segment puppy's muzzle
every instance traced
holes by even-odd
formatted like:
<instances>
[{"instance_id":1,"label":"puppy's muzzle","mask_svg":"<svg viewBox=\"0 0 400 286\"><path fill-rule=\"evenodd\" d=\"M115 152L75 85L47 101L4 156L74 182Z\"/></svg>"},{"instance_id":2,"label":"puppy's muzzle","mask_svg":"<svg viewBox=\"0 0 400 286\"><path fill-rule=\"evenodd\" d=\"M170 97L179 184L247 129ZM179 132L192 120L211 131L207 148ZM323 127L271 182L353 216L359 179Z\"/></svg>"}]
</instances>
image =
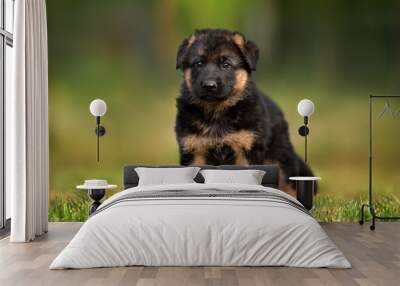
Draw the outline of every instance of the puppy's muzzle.
<instances>
[{"instance_id":1,"label":"puppy's muzzle","mask_svg":"<svg viewBox=\"0 0 400 286\"><path fill-rule=\"evenodd\" d=\"M206 80L201 83L201 87L207 92L215 92L217 90L218 86L217 82L214 80Z\"/></svg>"}]
</instances>

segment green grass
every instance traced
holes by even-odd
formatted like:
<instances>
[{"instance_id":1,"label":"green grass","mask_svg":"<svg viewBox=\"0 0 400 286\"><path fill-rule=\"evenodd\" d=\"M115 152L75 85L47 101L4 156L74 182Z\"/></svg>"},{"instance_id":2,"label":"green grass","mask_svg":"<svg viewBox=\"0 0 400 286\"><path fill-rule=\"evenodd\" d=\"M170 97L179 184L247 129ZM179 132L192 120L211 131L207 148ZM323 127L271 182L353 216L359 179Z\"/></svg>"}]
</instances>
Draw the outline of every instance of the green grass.
<instances>
[{"instance_id":1,"label":"green grass","mask_svg":"<svg viewBox=\"0 0 400 286\"><path fill-rule=\"evenodd\" d=\"M88 209L90 204L89 200L81 199L83 198L75 199L64 199L60 196L57 196L50 201L49 210L49 221L56 222L60 222L77 221L82 222L86 220L88 216Z\"/></svg>"},{"instance_id":2,"label":"green grass","mask_svg":"<svg viewBox=\"0 0 400 286\"><path fill-rule=\"evenodd\" d=\"M333 196L327 196L317 196L315 200L315 206L312 212L313 216L320 222L357 222L359 219L359 211L362 203L367 201L363 198L346 200L345 199ZM49 221L85 221L88 216L88 208L90 203L88 199L82 197L65 199L60 196L56 196L50 201L49 216ZM396 216L400 214L400 201L395 195L385 195L379 197L376 201L376 211L379 216ZM366 210L366 218L369 219L370 217L369 213Z\"/></svg>"},{"instance_id":3,"label":"green grass","mask_svg":"<svg viewBox=\"0 0 400 286\"><path fill-rule=\"evenodd\" d=\"M368 201L366 198L352 199L345 199L332 196L317 196L315 202L315 206L312 212L313 216L320 222L354 222L359 220L359 212L362 204ZM382 216L398 216L400 213L400 201L395 195L383 195L375 200L375 206L377 215ZM370 219L370 214L366 209L366 219Z\"/></svg>"}]
</instances>

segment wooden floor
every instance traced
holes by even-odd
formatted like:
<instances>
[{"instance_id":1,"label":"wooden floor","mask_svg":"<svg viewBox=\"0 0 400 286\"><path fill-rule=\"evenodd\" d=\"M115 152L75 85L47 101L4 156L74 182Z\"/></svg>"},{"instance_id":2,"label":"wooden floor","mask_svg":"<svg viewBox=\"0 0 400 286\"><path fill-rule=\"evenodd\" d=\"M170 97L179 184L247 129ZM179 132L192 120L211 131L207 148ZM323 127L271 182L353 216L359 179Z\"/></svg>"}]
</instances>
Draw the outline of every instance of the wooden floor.
<instances>
[{"instance_id":1,"label":"wooden floor","mask_svg":"<svg viewBox=\"0 0 400 286\"><path fill-rule=\"evenodd\" d=\"M351 262L354 268L348 270L334 269L311 269L280 267L132 267L77 270L48 270L48 266L54 258L74 235L81 225L80 223L51 223L48 234L32 243L24 244L10 244L7 237L0 241L0 286L35 285L66 285L70 286L87 285L138 285L142 286L165 285L169 286L188 285L254 285L258 286L265 285L380 285L388 286L393 285L400 285L400 223L379 223L375 232L369 230L367 225L337 223L323 224L324 228Z\"/></svg>"}]
</instances>

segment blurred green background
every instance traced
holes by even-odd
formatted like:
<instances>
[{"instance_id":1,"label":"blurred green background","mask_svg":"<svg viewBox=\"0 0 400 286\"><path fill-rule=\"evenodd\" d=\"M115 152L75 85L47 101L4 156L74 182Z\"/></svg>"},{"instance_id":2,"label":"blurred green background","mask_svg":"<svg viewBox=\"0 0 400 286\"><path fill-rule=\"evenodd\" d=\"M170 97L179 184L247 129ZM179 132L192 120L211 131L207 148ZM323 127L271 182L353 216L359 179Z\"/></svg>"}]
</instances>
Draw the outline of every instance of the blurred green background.
<instances>
[{"instance_id":1,"label":"blurred green background","mask_svg":"<svg viewBox=\"0 0 400 286\"><path fill-rule=\"evenodd\" d=\"M297 151L303 156L303 140L296 132L302 121L296 109L299 100L307 97L316 103L316 111L310 121L311 134L309 140L310 163L316 174L322 177L319 199L321 203L327 198L336 200L339 205L354 199L358 204L365 197L368 186L368 94L400 94L400 2L387 0L328 1L218 0L189 1L185 0L136 1L132 0L48 0L47 4L49 51L49 84L51 180L50 207L52 220L83 220L87 210L81 210L83 218L75 215L76 207L65 206L81 201L81 207L87 203L86 195L74 190L76 185L89 178L104 178L122 187L122 168L124 164L178 164L178 150L174 135L175 99L178 95L182 74L174 69L177 46L197 28L225 28L241 32L256 43L260 50L260 61L254 76L260 89L271 96L283 109L290 126L291 139ZM375 146L376 156L374 185L377 194L389 194L398 209L399 181L399 157L400 116L396 119L386 116L377 122ZM104 99L108 105L108 111L102 121L108 132L101 140L101 163L96 162L95 120L89 112L89 103L96 98ZM391 102L393 110L400 107L400 100ZM375 110L378 114L384 103L378 101ZM325 219L342 220L332 216Z\"/></svg>"}]
</instances>

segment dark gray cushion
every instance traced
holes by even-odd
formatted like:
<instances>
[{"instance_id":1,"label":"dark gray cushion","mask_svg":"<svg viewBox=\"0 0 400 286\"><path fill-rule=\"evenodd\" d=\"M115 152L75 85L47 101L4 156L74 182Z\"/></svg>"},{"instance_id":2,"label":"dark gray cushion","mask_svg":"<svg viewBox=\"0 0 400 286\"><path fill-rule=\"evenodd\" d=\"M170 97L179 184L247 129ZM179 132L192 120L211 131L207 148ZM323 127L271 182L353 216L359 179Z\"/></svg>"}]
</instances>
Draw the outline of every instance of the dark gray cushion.
<instances>
[{"instance_id":1,"label":"dark gray cushion","mask_svg":"<svg viewBox=\"0 0 400 286\"><path fill-rule=\"evenodd\" d=\"M267 187L278 188L279 184L279 167L276 165L254 165L246 166L230 165L212 166L207 165L203 166L196 166L202 169L212 169L235 170L245 170L249 169L262 170L266 172L262 180L262 185ZM138 185L139 177L135 170L136 167L161 168L173 168L184 167L186 166L172 165L151 166L139 165L128 165L124 167L124 189L135 187ZM196 183L204 183L204 178L199 172L195 178Z\"/></svg>"}]
</instances>

